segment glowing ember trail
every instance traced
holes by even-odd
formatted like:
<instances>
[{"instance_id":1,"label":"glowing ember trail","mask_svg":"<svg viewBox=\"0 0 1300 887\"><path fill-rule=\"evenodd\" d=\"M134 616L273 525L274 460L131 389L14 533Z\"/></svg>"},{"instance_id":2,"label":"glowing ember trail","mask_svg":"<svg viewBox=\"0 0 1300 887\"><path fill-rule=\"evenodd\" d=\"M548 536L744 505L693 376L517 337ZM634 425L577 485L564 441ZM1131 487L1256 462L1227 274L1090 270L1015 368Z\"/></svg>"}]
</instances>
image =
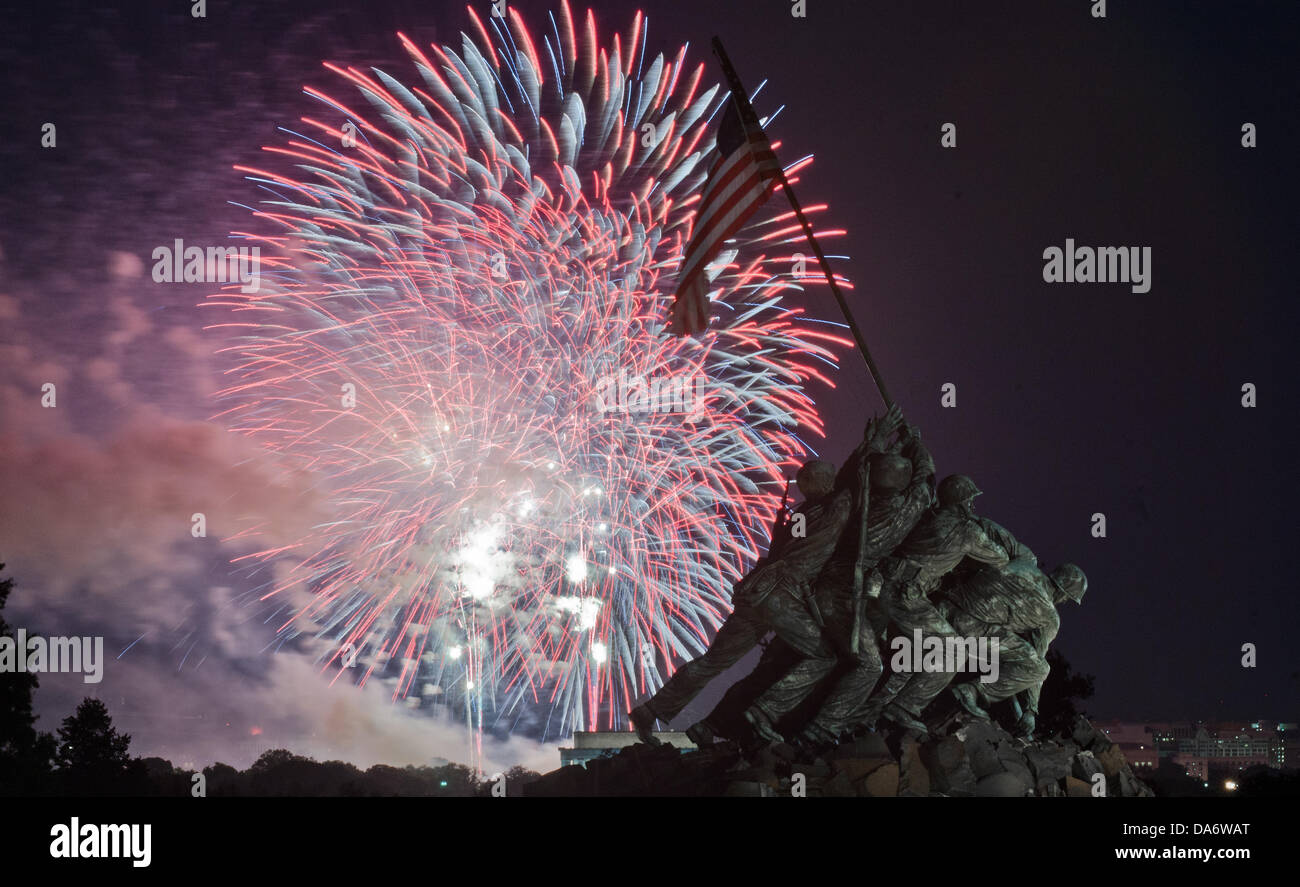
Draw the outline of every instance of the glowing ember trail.
<instances>
[{"instance_id":1,"label":"glowing ember trail","mask_svg":"<svg viewBox=\"0 0 1300 887\"><path fill-rule=\"evenodd\" d=\"M792 215L771 201L715 264L713 326L700 340L671 338L664 330L674 281L713 148L712 119L726 97L683 46L673 57L645 58L647 23L639 13L626 33L600 37L592 12L575 22L566 3L541 32L530 33L518 13L483 19L471 8L460 50L401 40L419 76L407 86L383 72L325 66L350 86L338 97L307 88L323 106L259 168L238 168L270 195L255 213L274 233L240 234L262 249L261 288L248 294L233 286L209 300L233 363L222 419L317 476L333 517L297 542L243 558L276 575L261 589L285 641L320 639L322 668L350 681L386 680L412 706L448 705L474 729L516 729L540 736L619 727L634 698L660 685L675 663L698 654L728 611L730 587L759 554L787 472L808 451L797 432L823 434L805 384L834 367L833 349L847 343L831 325L806 320L786 297L806 284L792 274L801 237Z\"/></svg>"}]
</instances>

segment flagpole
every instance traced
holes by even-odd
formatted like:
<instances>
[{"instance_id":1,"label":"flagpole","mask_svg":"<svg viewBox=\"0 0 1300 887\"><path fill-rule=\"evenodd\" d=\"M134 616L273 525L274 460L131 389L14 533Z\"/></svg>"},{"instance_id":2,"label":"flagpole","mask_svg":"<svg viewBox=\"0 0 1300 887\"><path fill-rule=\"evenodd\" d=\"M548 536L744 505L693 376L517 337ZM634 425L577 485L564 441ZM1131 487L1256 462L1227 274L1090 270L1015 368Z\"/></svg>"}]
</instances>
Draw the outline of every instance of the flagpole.
<instances>
[{"instance_id":1,"label":"flagpole","mask_svg":"<svg viewBox=\"0 0 1300 887\"><path fill-rule=\"evenodd\" d=\"M776 167L780 185L787 197L837 302L886 407L892 407L894 403L886 387L866 344L865 340L835 279L834 275L783 169L778 162ZM744 89L719 39L716 35L712 40L713 49L719 60L733 97L737 100L742 119L757 125L758 119L748 100L748 94Z\"/></svg>"}]
</instances>

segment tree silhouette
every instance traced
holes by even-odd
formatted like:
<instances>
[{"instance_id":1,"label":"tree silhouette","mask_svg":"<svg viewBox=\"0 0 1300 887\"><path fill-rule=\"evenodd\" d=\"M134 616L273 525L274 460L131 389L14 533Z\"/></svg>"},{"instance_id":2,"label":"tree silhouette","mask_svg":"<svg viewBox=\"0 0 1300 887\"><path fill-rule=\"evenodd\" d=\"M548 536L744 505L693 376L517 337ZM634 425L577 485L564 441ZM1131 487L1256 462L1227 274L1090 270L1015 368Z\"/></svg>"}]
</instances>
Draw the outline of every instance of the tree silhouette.
<instances>
[{"instance_id":1,"label":"tree silhouette","mask_svg":"<svg viewBox=\"0 0 1300 887\"><path fill-rule=\"evenodd\" d=\"M59 737L57 761L65 792L71 794L95 794L120 791L131 772L131 759L128 752L131 736L118 733L105 706L100 700L88 697L82 701L73 715L66 718L58 731Z\"/></svg>"},{"instance_id":2,"label":"tree silhouette","mask_svg":"<svg viewBox=\"0 0 1300 887\"><path fill-rule=\"evenodd\" d=\"M266 772L287 764L310 760L285 749L281 748L267 750L258 758L250 768L250 772L257 773Z\"/></svg>"},{"instance_id":3,"label":"tree silhouette","mask_svg":"<svg viewBox=\"0 0 1300 887\"><path fill-rule=\"evenodd\" d=\"M512 767L503 774L506 796L517 797L523 794L524 787L540 778L542 775L520 764ZM484 780L479 791L479 795L491 795L495 780L490 778Z\"/></svg>"},{"instance_id":4,"label":"tree silhouette","mask_svg":"<svg viewBox=\"0 0 1300 887\"><path fill-rule=\"evenodd\" d=\"M1046 658L1051 670L1041 690L1037 720L1038 729L1042 735L1054 735L1069 733L1078 714L1082 713L1074 704L1094 696L1094 676L1074 673L1068 661L1055 647L1048 650Z\"/></svg>"},{"instance_id":5,"label":"tree silhouette","mask_svg":"<svg viewBox=\"0 0 1300 887\"><path fill-rule=\"evenodd\" d=\"M37 732L34 725L38 717L33 714L32 699L39 682L35 674L6 669L0 672L0 795L25 795L37 793L48 778L55 749L54 739L50 734ZM15 639L14 631L3 618L3 610L13 586L13 579L0 580L0 637ZM0 562L0 572L6 566Z\"/></svg>"},{"instance_id":6,"label":"tree silhouette","mask_svg":"<svg viewBox=\"0 0 1300 887\"><path fill-rule=\"evenodd\" d=\"M311 796L318 793L318 786L323 766L309 757L300 756L282 748L268 750L261 755L248 771L248 783L251 794L262 796Z\"/></svg>"}]
</instances>

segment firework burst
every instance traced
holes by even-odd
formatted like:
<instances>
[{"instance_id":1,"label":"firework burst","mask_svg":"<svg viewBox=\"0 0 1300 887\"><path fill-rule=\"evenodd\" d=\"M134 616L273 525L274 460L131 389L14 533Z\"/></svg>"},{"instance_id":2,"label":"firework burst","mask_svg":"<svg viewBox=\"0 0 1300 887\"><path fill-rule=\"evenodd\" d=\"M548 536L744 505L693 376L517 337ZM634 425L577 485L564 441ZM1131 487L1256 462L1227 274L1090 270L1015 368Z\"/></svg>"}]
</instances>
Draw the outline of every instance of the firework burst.
<instances>
[{"instance_id":1,"label":"firework burst","mask_svg":"<svg viewBox=\"0 0 1300 887\"><path fill-rule=\"evenodd\" d=\"M419 78L407 86L387 74L325 65L349 87L347 100L307 88L324 110L270 151L277 163L239 169L269 194L256 213L274 233L240 233L262 246L261 291L213 295L233 363L223 420L317 475L334 516L293 545L252 553L246 562L281 566L262 590L284 639L320 638L322 668L346 679L391 681L394 696L427 706L449 704L475 727L512 725L531 711L544 734L619 726L634 698L659 686L674 664L699 653L730 608L730 586L758 555L788 467L808 452L798 433L822 434L806 385L834 365L835 329L804 319L784 298L804 285L791 272L799 225L771 206L742 231L712 270L715 323L701 339L673 339L665 331L672 286L713 147L710 121L726 97L686 50L646 60L647 21L638 13L627 32L602 40L591 12L576 22L567 4L535 35L513 8L506 18L480 18L471 8L459 51L400 38Z\"/></svg>"}]
</instances>

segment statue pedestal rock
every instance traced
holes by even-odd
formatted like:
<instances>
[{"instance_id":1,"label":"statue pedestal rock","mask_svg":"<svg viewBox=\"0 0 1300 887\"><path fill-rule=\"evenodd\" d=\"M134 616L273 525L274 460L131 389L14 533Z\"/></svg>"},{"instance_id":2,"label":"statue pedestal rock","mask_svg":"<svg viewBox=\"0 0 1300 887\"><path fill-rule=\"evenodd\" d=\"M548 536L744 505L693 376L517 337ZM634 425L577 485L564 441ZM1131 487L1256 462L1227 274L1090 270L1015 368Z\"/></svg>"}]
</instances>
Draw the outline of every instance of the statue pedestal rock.
<instances>
[{"instance_id":1,"label":"statue pedestal rock","mask_svg":"<svg viewBox=\"0 0 1300 887\"><path fill-rule=\"evenodd\" d=\"M920 741L905 732L868 733L811 756L781 742L744 749L732 741L683 752L669 745L629 745L616 755L554 770L527 786L528 796L607 796L894 797L898 796L1097 797L1103 784L1106 797L1151 797L1152 791L1136 777L1118 748L1081 716L1070 735L1027 741L1017 738L993 721L977 719L962 712Z\"/></svg>"}]
</instances>

